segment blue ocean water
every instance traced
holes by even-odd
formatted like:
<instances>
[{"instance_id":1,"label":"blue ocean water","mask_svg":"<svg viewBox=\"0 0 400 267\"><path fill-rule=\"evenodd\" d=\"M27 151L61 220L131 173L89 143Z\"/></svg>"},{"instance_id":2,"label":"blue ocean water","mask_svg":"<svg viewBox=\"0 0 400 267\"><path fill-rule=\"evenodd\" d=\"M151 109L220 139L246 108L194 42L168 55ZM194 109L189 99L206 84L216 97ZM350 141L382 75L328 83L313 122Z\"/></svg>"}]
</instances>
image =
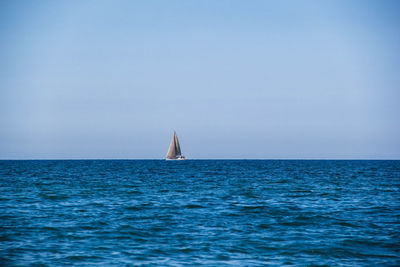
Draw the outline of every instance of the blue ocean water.
<instances>
[{"instance_id":1,"label":"blue ocean water","mask_svg":"<svg viewBox=\"0 0 400 267\"><path fill-rule=\"evenodd\" d=\"M208 265L320 265L343 266L377 265L392 266L400 264L400 161L345 161L231 160L198 160L176 161L150 160L101 160L61 161L0 161L0 266L27 266L100 265L104 266L145 265Z\"/></svg>"}]
</instances>

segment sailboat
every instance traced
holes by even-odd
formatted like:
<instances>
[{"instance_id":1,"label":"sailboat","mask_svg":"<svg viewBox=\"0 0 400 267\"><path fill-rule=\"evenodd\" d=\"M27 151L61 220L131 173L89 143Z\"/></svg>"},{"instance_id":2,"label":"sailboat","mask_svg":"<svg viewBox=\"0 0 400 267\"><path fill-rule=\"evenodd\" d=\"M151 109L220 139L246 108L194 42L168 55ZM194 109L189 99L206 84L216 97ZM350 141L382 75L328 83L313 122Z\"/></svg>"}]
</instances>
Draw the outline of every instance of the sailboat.
<instances>
[{"instance_id":1,"label":"sailboat","mask_svg":"<svg viewBox=\"0 0 400 267\"><path fill-rule=\"evenodd\" d=\"M184 160L187 158L183 156L182 157L180 145L175 130L166 156L166 160Z\"/></svg>"}]
</instances>

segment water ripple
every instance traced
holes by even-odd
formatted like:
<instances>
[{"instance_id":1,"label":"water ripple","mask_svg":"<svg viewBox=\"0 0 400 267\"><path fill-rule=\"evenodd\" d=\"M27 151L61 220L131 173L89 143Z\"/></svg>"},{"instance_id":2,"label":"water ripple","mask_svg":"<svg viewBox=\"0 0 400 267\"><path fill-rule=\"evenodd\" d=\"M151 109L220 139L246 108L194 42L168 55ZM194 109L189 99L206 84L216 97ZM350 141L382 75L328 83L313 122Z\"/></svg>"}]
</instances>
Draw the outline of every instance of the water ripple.
<instances>
[{"instance_id":1,"label":"water ripple","mask_svg":"<svg viewBox=\"0 0 400 267\"><path fill-rule=\"evenodd\" d=\"M237 265L254 266L277 265L324 266L384 265L393 266L400 265L400 161L284 161L280 160L212 161L198 161L190 160L182 162L148 161L94 161L0 161L0 266L27 266L100 265L104 266L157 265L173 266L188 265Z\"/></svg>"}]
</instances>

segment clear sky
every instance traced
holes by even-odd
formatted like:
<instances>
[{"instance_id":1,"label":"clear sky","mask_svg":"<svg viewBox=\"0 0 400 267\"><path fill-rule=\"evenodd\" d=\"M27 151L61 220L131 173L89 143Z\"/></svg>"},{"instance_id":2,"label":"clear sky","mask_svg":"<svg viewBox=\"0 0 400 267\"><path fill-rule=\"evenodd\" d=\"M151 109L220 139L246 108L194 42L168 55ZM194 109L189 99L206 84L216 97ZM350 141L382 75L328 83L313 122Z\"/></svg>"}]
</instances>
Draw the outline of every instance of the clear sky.
<instances>
[{"instance_id":1,"label":"clear sky","mask_svg":"<svg viewBox=\"0 0 400 267\"><path fill-rule=\"evenodd\" d=\"M164 158L174 129L178 132L184 156L191 158L351 158L400 159L400 1L217 1L0 1L0 159L100 158Z\"/></svg>"}]
</instances>

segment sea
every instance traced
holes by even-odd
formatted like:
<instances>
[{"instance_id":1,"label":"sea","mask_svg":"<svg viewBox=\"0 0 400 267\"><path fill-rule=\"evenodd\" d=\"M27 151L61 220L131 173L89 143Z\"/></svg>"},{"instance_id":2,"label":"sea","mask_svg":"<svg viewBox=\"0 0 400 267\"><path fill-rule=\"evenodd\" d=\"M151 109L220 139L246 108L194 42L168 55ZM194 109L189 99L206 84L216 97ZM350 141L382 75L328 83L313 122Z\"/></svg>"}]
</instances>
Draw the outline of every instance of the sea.
<instances>
[{"instance_id":1,"label":"sea","mask_svg":"<svg viewBox=\"0 0 400 267\"><path fill-rule=\"evenodd\" d=\"M0 266L400 266L400 161L380 160L197 160L175 161L153 160L24 160L12 161L2 160L0 164Z\"/></svg>"}]
</instances>

